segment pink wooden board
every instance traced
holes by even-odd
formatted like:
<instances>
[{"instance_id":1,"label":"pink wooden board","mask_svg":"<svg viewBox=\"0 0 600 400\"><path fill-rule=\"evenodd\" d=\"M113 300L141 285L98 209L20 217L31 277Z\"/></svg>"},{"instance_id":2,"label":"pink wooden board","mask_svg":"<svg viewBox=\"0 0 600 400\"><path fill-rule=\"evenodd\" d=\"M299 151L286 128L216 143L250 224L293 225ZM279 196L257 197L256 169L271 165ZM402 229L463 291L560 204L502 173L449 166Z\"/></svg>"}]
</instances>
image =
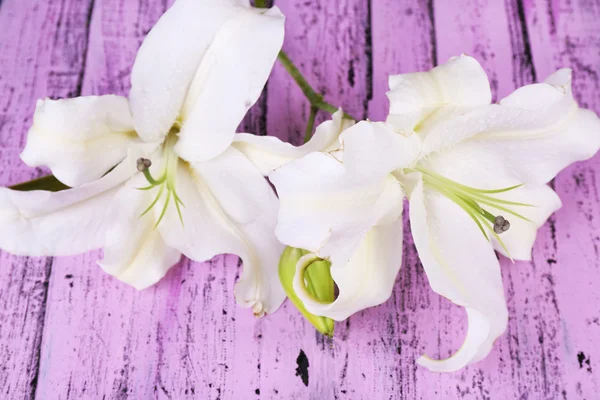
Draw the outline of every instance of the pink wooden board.
<instances>
[{"instance_id":1,"label":"pink wooden board","mask_svg":"<svg viewBox=\"0 0 600 400\"><path fill-rule=\"evenodd\" d=\"M335 339L324 339L287 303L273 316L260 320L235 305L232 289L241 267L236 256L223 255L205 263L181 262L158 285L139 293L103 273L95 264L100 252L65 258L25 258L0 252L0 399L111 399L115 398L284 399L594 399L599 397L600 277L600 156L564 170L553 183L565 204L539 232L532 263L501 261L511 322L487 359L455 374L434 374L417 367L413 361L424 352L445 357L460 345L465 331L463 312L431 291L410 239L405 240L403 265L392 298L384 305L364 311L337 325ZM600 113L600 3L596 0L423 0L275 0L287 16L285 50L328 101L357 116L382 120L387 112L386 86L388 74L427 69L463 51L478 58L488 73L497 99L566 65L575 69L574 90L581 104ZM128 92L130 68L139 44L170 2L162 0L0 0L0 185L10 185L46 173L28 168L18 158L37 98ZM276 66L265 92L240 129L301 143L309 105L281 66Z\"/></svg>"}]
</instances>

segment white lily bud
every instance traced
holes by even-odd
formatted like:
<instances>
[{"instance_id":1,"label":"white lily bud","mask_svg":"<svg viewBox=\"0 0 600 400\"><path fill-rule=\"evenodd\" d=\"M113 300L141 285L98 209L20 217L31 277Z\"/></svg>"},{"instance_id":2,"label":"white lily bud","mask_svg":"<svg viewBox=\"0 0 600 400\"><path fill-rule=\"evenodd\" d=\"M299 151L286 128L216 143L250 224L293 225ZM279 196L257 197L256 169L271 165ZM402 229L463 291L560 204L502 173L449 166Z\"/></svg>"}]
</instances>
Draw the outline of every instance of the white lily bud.
<instances>
[{"instance_id":1,"label":"white lily bud","mask_svg":"<svg viewBox=\"0 0 600 400\"><path fill-rule=\"evenodd\" d=\"M301 313L318 331L327 336L332 337L334 332L334 321L330 318L314 315L307 311L302 301L297 295L293 287L293 282L299 260L309 252L305 250L291 247L286 247L280 259L279 268L279 277L285 292L295 306ZM329 270L331 265L328 261L320 259L316 259L304 270L304 279L307 290L315 300L325 303L332 303L335 299L335 285Z\"/></svg>"}]
</instances>

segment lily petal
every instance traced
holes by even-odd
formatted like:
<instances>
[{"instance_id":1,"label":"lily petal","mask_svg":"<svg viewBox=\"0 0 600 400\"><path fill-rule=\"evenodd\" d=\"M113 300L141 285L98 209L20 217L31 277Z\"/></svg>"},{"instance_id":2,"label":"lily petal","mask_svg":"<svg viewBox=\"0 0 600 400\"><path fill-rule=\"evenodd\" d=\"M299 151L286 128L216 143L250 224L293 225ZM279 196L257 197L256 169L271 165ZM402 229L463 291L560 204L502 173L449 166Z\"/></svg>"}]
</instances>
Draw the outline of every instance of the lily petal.
<instances>
[{"instance_id":1,"label":"lily petal","mask_svg":"<svg viewBox=\"0 0 600 400\"><path fill-rule=\"evenodd\" d=\"M347 264L339 263L332 263L331 270L332 277L339 289L339 296L331 303L323 303L312 297L304 283L304 269L318 257L315 253L310 253L301 258L298 263L294 280L294 291L302 301L309 312L316 315L324 316L340 321L363 309L381 304L387 300L391 295L397 274L400 268L402 259L403 222L400 218L394 222L374 227L367 232L353 255Z\"/></svg>"},{"instance_id":2,"label":"lily petal","mask_svg":"<svg viewBox=\"0 0 600 400\"><path fill-rule=\"evenodd\" d=\"M468 112L456 112L438 113L423 126L420 132L423 136L423 155L439 152L467 141L476 143L482 159L488 158L501 159L504 166L520 183L543 184L555 177L558 172L573 162L588 159L600 149L600 120L592 111L579 109L571 93L571 70L563 69L550 76L545 83L529 85L517 90L498 104L478 108Z\"/></svg>"},{"instance_id":3,"label":"lily petal","mask_svg":"<svg viewBox=\"0 0 600 400\"><path fill-rule=\"evenodd\" d=\"M278 276L278 263L284 247L274 236L278 200L267 181L245 156L234 148L230 148L219 156L206 162L193 164L191 168L179 167L177 178L177 193L185 206L181 207L183 227L174 206L169 206L166 215L159 228L168 245L179 250L188 257L196 261L204 261L224 252L239 255L244 263L242 275L235 288L236 300L241 306L252 307L255 315L275 312L285 298Z\"/></svg>"},{"instance_id":4,"label":"lily petal","mask_svg":"<svg viewBox=\"0 0 600 400\"><path fill-rule=\"evenodd\" d=\"M280 207L276 235L284 243L293 247L302 248L317 254L323 258L329 258L332 263L347 264L361 242L364 236L373 226L394 221L401 216L403 193L399 183L390 175L381 179L373 179L358 177L348 174L345 165L329 154L321 153L312 153L302 158L291 162L271 173L269 177L276 188L280 199Z\"/></svg>"},{"instance_id":5,"label":"lily petal","mask_svg":"<svg viewBox=\"0 0 600 400\"><path fill-rule=\"evenodd\" d=\"M387 121L401 131L408 132L412 131L425 119L438 108L446 106L467 107L490 104L491 100L491 91L487 75L479 63L474 58L464 55L453 57L446 63L438 66L427 72L419 72L390 76L389 81L390 90L387 94L390 101L390 109Z\"/></svg>"},{"instance_id":6,"label":"lily petal","mask_svg":"<svg viewBox=\"0 0 600 400\"><path fill-rule=\"evenodd\" d=\"M233 17L228 19L220 28L206 52L191 84L181 113L182 127L176 150L181 157L191 162L205 161L221 153L232 143L236 129L249 109L257 100L266 82L283 43L285 18L276 6L268 10L243 8Z\"/></svg>"},{"instance_id":7,"label":"lily petal","mask_svg":"<svg viewBox=\"0 0 600 400\"><path fill-rule=\"evenodd\" d=\"M340 145L338 138L341 133L355 123L353 120L343 118L343 111L340 109L332 115L332 119L324 122L317 126L315 133L307 143L301 146L296 147L273 136L259 136L251 134L243 133L235 135L233 146L245 154L264 175L268 175L273 170L291 161L299 158L309 153L318 151L325 152L336 150Z\"/></svg>"},{"instance_id":8,"label":"lily petal","mask_svg":"<svg viewBox=\"0 0 600 400\"><path fill-rule=\"evenodd\" d=\"M166 135L179 115L191 82L217 32L227 20L242 10L235 0L224 0L216 2L209 0L177 0L163 15L148 34L138 51L131 75L132 86L129 98L136 130L142 139L149 142L158 141Z\"/></svg>"},{"instance_id":9,"label":"lily petal","mask_svg":"<svg viewBox=\"0 0 600 400\"><path fill-rule=\"evenodd\" d=\"M521 260L530 260L532 248L539 228L545 223L549 216L561 207L561 202L559 196L547 185L526 184L512 190L496 194L493 197L506 201L532 205L530 206L507 206L507 208L529 220L525 220L491 205L483 205L487 210L495 215L502 215L511 221L511 229L501 234L501 238L507 250L493 238L495 249L510 258ZM443 152L432 154L425 160L421 161L420 165L460 184L483 190L494 190L516 186L523 184L513 173L514 169L512 165L505 165L505 152L493 152L481 151L481 143L477 141L466 141Z\"/></svg>"},{"instance_id":10,"label":"lily petal","mask_svg":"<svg viewBox=\"0 0 600 400\"><path fill-rule=\"evenodd\" d=\"M368 180L382 179L396 169L407 167L414 164L417 160L421 145L421 141L419 135L412 133L396 133L388 123L361 121L343 132L340 138L342 142L344 164L351 175L364 177Z\"/></svg>"},{"instance_id":11,"label":"lily petal","mask_svg":"<svg viewBox=\"0 0 600 400\"><path fill-rule=\"evenodd\" d=\"M508 318L499 265L491 245L485 239L476 225L463 210L446 198L424 187L421 180L413 190L410 199L410 213L411 229L418 252L433 290L457 304L466 308L469 326L465 340L461 348L452 357L442 360L433 360L426 356L421 357L417 362L433 371L455 371L469 364L480 360L488 354L494 342L505 330Z\"/></svg>"},{"instance_id":12,"label":"lily petal","mask_svg":"<svg viewBox=\"0 0 600 400\"><path fill-rule=\"evenodd\" d=\"M38 100L34 117L34 122L28 134L26 147L21 155L22 160L31 167L48 166L59 180L68 186L76 187L98 179L126 157L128 147L137 140L134 130L127 99L119 96L108 95L104 96L92 96L61 100Z\"/></svg>"},{"instance_id":13,"label":"lily petal","mask_svg":"<svg viewBox=\"0 0 600 400\"><path fill-rule=\"evenodd\" d=\"M21 192L0 187L0 248L17 255L44 256L57 256L77 254L101 247L104 242L107 225L107 205L123 182L137 172L135 166L137 155L130 155L112 171L97 181L75 188L58 192L36 191Z\"/></svg>"},{"instance_id":14,"label":"lily petal","mask_svg":"<svg viewBox=\"0 0 600 400\"><path fill-rule=\"evenodd\" d=\"M119 189L109 206L111 222L107 229L104 247L104 259L98 263L104 271L139 290L145 289L161 280L170 268L179 262L181 256L180 252L166 245L159 230L154 228L157 220L155 215L151 212L140 216L151 203L157 189L150 191L144 191L136 189L148 185L142 174L138 174Z\"/></svg>"},{"instance_id":15,"label":"lily petal","mask_svg":"<svg viewBox=\"0 0 600 400\"><path fill-rule=\"evenodd\" d=\"M522 207L518 210L528 221L516 217L512 217L509 213L506 217L510 219L511 228L500 236L504 246L493 237L494 248L505 256L517 260L531 260L532 256L532 250L537 234L538 229L543 225L554 212L561 208L562 203L556 192L546 185L536 186L526 185L500 196L504 200L523 203L528 202L534 207ZM504 211L490 206L489 211L496 215L507 215Z\"/></svg>"}]
</instances>

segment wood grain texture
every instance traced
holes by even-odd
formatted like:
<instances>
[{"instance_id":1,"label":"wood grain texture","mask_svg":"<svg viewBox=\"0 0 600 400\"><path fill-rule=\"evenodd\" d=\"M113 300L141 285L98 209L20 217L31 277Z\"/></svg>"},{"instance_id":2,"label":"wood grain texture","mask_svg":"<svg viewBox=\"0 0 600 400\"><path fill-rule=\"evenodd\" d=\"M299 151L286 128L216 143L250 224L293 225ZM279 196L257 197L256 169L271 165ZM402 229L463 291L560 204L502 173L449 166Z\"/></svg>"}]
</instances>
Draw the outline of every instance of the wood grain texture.
<instances>
[{"instance_id":1,"label":"wood grain texture","mask_svg":"<svg viewBox=\"0 0 600 400\"><path fill-rule=\"evenodd\" d=\"M428 389L424 383L435 377L417 367L414 360L428 350L430 354L436 354L442 337L437 334L438 328L440 300L430 288L412 240L406 211L404 218L404 236L402 266L391 297L384 305L367 310L350 319L351 330L355 328L355 320L362 319L361 324L369 329L359 334L367 339L366 351L357 354L351 347L349 352L356 355L353 361L355 368L364 363L364 359L369 360L369 367L354 373L373 383L370 392L366 393L357 388L356 397L412 399L421 398ZM388 75L430 69L437 63L434 17L431 2L392 1L373 1L372 6L373 76L373 97L369 105L369 117L374 120L383 120L387 115L389 103L385 94L388 90Z\"/></svg>"},{"instance_id":2,"label":"wood grain texture","mask_svg":"<svg viewBox=\"0 0 600 400\"><path fill-rule=\"evenodd\" d=\"M286 36L283 48L318 93L324 95L326 101L341 107L347 112L358 118L366 118L368 103L372 95L372 68L369 6L370 2L363 0L316 0L298 1L280 0L274 2L286 16ZM269 134L291 142L297 145L302 143L309 112L309 104L300 90L281 65L276 65L269 86L269 105L268 126ZM324 113L319 113L319 122L329 117Z\"/></svg>"},{"instance_id":3,"label":"wood grain texture","mask_svg":"<svg viewBox=\"0 0 600 400\"><path fill-rule=\"evenodd\" d=\"M525 398L559 398L560 392L552 383L561 382L562 372L560 366L560 338L555 335L559 318L554 307L555 297L549 282L552 282L551 264L546 261L554 258L551 234L553 227L552 221L539 230L532 263L518 262L514 264L501 256L501 264L510 319L506 333L496 343L494 349L487 359L456 374L442 375L436 384L435 390L445 394L442 398L447 397L520 399ZM437 48L440 62L463 51L478 58L489 75L495 99L501 99L518 87L531 82L535 75L534 67L531 63L528 39L520 15L518 2L501 2L486 0L462 1L460 6L436 1L436 16L439 22L436 26ZM441 330L452 332L456 327L456 321L445 319Z\"/></svg>"},{"instance_id":4,"label":"wood grain texture","mask_svg":"<svg viewBox=\"0 0 600 400\"><path fill-rule=\"evenodd\" d=\"M600 389L597 368L600 352L595 342L600 333L600 214L600 156L561 172L553 184L565 204L539 232L532 263L501 261L511 322L487 359L456 374L433 374L414 365L418 355L448 356L460 345L466 329L463 311L431 291L406 227L403 265L390 301L357 314L337 326L335 339L323 339L288 302L277 313L260 320L235 305L232 288L242 268L237 257L225 254L203 264L183 260L158 285L140 293L104 274L95 264L101 252L55 259L32 259L0 254L0 398L15 399L410 399L594 399ZM424 70L463 52L474 55L488 72L496 100L564 65L575 69L574 92L582 105L600 112L600 25L600 2L591 0L275 0L287 16L285 50L320 93L355 116L384 119L389 105L385 96L388 74ZM0 184L9 185L45 172L26 168L18 158L37 98L128 92L131 66L142 39L171 2L164 0L0 0ZM301 144L308 113L308 103L280 65L276 65L264 94L241 125L240 130L277 136Z\"/></svg>"},{"instance_id":5,"label":"wood grain texture","mask_svg":"<svg viewBox=\"0 0 600 400\"><path fill-rule=\"evenodd\" d=\"M67 97L79 95L81 87L81 74L87 46L89 1L31 1L25 8L20 0L5 0L0 7L0 105L0 184L9 185L33 178L45 173L42 169L34 170L27 167L20 161L19 154L25 142L25 134L31 122L36 99L46 97ZM0 397L8 399L29 399L35 394L38 381L39 356L47 301L48 282L53 262L53 258L38 258L16 257L0 251Z\"/></svg>"},{"instance_id":6,"label":"wood grain texture","mask_svg":"<svg viewBox=\"0 0 600 400\"><path fill-rule=\"evenodd\" d=\"M552 243L556 262L551 263L553 280L548 284L555 296L557 340L560 344L560 363L564 375L552 385L558 387L565 398L597 398L600 385L599 370L600 351L596 338L600 337L600 291L597 286L600 276L600 156L596 155L593 159L575 164L564 171L555 179L554 185L563 202L563 208L555 214L555 232ZM582 106L600 113L600 27L598 23L600 16L600 1L581 1L561 2L553 0L544 2L524 1L523 17L527 24L532 50L532 58L539 78L543 79L556 69L567 66L573 68L573 88L575 96Z\"/></svg>"}]
</instances>

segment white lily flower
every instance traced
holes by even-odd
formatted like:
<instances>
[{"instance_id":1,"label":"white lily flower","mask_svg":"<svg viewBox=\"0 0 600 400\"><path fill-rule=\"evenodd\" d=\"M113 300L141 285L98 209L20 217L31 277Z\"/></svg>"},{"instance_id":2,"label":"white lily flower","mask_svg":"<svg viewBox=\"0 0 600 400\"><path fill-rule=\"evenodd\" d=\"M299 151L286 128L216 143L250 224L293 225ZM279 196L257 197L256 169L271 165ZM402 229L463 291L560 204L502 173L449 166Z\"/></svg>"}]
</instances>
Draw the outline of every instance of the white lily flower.
<instances>
[{"instance_id":1,"label":"white lily flower","mask_svg":"<svg viewBox=\"0 0 600 400\"><path fill-rule=\"evenodd\" d=\"M372 123L363 121L345 130L340 137L339 150L327 153L316 152L282 166L269 175L280 197L280 210L276 235L285 244L311 251L298 261L294 284L294 290L310 313L331 318L339 321L362 309L383 303L391 295L396 275L400 267L402 254L402 210L404 193L400 184L388 171L393 170L398 162L406 168L415 158L419 149L417 137L407 137L394 133L386 123ZM305 268L318 257L331 261L331 275L340 290L337 299L329 304L322 303L306 290L303 277Z\"/></svg>"},{"instance_id":2,"label":"white lily flower","mask_svg":"<svg viewBox=\"0 0 600 400\"><path fill-rule=\"evenodd\" d=\"M218 254L233 253L243 258L244 270L234 291L239 305L253 308L256 315L275 311L285 298L277 276L278 260L284 248L273 235L278 199L256 165L233 145L237 126L260 94L283 42L285 18L276 7L267 10L251 8L247 0L178 0L160 19L142 44L132 71L132 88L128 99L118 96L84 97L65 100L39 101L22 159L30 166L47 165L60 181L75 188L55 193L38 191L21 192L0 188L0 247L13 253L31 255L69 255L104 247L104 259L99 263L105 271L138 289L143 289L157 282L184 255L195 261L205 261ZM261 138L253 137L247 141L259 142Z\"/></svg>"},{"instance_id":3,"label":"white lily flower","mask_svg":"<svg viewBox=\"0 0 600 400\"><path fill-rule=\"evenodd\" d=\"M491 104L491 91L485 72L474 58L462 55L426 73L405 74L391 77L389 97L391 101L389 121L397 126L401 132L412 131L423 140L419 158L412 168L397 171L396 175L409 191L411 229L417 249L433 290L466 309L468 317L468 333L462 346L450 359L434 360L426 356L419 359L418 363L434 371L454 371L484 358L490 351L494 342L505 330L508 318L499 264L493 249L515 259L529 260L537 230L561 204L557 194L545 184L570 163L592 157L600 147L600 120L593 112L579 108L571 93L571 70L560 70L541 83L520 88L497 104Z\"/></svg>"},{"instance_id":4,"label":"white lily flower","mask_svg":"<svg viewBox=\"0 0 600 400\"><path fill-rule=\"evenodd\" d=\"M504 332L508 318L499 266L494 249L516 259L529 259L537 230L561 204L559 197L545 184L572 162L592 157L600 147L600 120L592 111L579 109L571 93L571 71L563 68L544 82L522 87L496 105L491 103L491 92L485 72L472 57L460 56L428 72L401 75L390 77L390 114L387 121L395 130L379 129L379 137L367 134L342 136L344 143L343 163L334 164L325 154L311 154L287 165L270 175L282 199L277 234L284 243L308 249L332 261L332 275L340 288L340 297L330 305L317 304L302 291L302 281L298 274L303 265L299 262L296 279L299 293L308 311L338 320L368 305L376 290L389 296L391 288L373 285L369 275L378 272L392 282L400 262L401 243L392 232L379 237L379 253L375 259L373 244L361 269L351 262L344 266L344 261L365 253L361 248L369 246L369 234L382 223L370 215L385 215L386 208L380 205L390 191L381 182L395 181L409 195L411 228L415 243L433 290L467 309L469 324L467 335L461 348L449 359L435 361L424 355L417 362L433 371L455 371L488 355L496 338ZM332 310L343 294L339 281L355 281L355 290L342 309ZM362 126L373 131L377 125L361 122L352 130ZM346 255L336 266L334 259L337 252ZM417 151L407 151L415 141L419 143ZM389 204L396 202L396 216L401 202L392 198ZM387 266L372 261L388 260ZM300 231L301 221L309 224Z\"/></svg>"}]
</instances>

